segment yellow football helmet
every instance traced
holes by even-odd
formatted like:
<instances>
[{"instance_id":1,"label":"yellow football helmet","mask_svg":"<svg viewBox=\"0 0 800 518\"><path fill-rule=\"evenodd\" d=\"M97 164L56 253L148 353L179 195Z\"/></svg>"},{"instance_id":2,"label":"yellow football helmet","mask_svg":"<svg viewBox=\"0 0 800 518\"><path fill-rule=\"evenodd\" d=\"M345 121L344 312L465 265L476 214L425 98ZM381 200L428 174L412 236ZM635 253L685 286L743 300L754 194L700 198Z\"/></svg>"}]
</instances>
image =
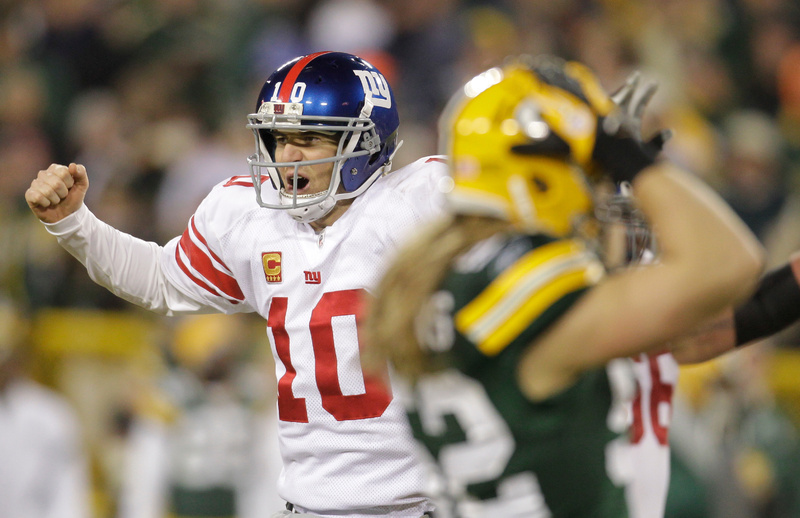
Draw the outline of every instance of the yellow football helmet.
<instances>
[{"instance_id":1,"label":"yellow football helmet","mask_svg":"<svg viewBox=\"0 0 800 518\"><path fill-rule=\"evenodd\" d=\"M448 197L451 207L457 213L484 214L509 220L522 230L547 233L559 237L571 234L576 223L593 210L592 196L585 172L590 168L598 117L607 115L615 106L588 69L577 63L541 58L535 61L519 59L502 67L492 68L470 80L450 102L440 121L440 140L442 153L450 157L454 185Z\"/></svg>"}]
</instances>

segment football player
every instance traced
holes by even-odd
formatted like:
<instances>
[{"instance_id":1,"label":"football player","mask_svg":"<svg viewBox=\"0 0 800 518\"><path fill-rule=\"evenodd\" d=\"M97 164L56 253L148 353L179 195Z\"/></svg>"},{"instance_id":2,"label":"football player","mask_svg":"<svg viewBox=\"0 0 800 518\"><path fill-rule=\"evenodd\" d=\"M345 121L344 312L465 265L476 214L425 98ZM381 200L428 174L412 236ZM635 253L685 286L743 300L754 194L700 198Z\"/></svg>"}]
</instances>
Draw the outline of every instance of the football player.
<instances>
[{"instance_id":1,"label":"football player","mask_svg":"<svg viewBox=\"0 0 800 518\"><path fill-rule=\"evenodd\" d=\"M720 315L684 337L676 340L663 350L648 354L640 353L634 357L634 367L637 381L637 392L632 402L630 444L620 450L631 478L626 490L632 510L631 518L663 518L670 478L670 459L669 430L672 417L674 391L678 384L680 365L704 362L777 333L800 320L800 253L794 253L786 264L772 270L762 277L754 294L740 306L726 308ZM646 221L638 216L634 198L629 193L616 195L602 214L617 220L605 222L610 225L624 228L626 254L622 261L631 266L649 263L655 259L650 233Z\"/></svg>"},{"instance_id":2,"label":"football player","mask_svg":"<svg viewBox=\"0 0 800 518\"><path fill-rule=\"evenodd\" d=\"M626 481L625 487L631 518L663 518L670 480L670 463L669 426L671 421L673 396L679 375L679 364L666 347L659 351L638 353L631 358L637 384L634 396L630 402L628 442L615 450ZM604 257L606 265L616 269L649 264L655 260L655 244L646 221L637 207L629 185L623 184L613 196L599 207L598 216L603 220L604 234L614 235Z\"/></svg>"},{"instance_id":3,"label":"football player","mask_svg":"<svg viewBox=\"0 0 800 518\"><path fill-rule=\"evenodd\" d=\"M120 232L97 219L83 202L90 181L82 165L53 165L40 172L25 195L30 208L65 249L82 262L93 279L126 300L162 314L256 312L265 318L276 365L280 448L283 461L278 490L293 512L340 517L384 516L417 518L432 510L428 499L423 496L423 474L412 452L414 447L402 405L395 400L391 386L362 370L358 326L364 297L384 271L385 261L408 232L438 213L442 204L437 185L447 174L442 157L426 157L391 173L391 162L398 145L398 113L392 90L382 73L360 57L340 52L319 52L294 59L279 68L265 81L247 125L254 133L255 153L248 158L250 173L232 177L214 187L190 219L185 232L162 247Z\"/></svg>"},{"instance_id":4,"label":"football player","mask_svg":"<svg viewBox=\"0 0 800 518\"><path fill-rule=\"evenodd\" d=\"M685 337L671 343L667 350L648 354L640 353L633 358L638 390L631 404L629 444L619 450L630 475L626 490L633 518L661 518L664 514L670 478L669 426L671 422L674 391L679 379L679 365L707 361L741 346L748 345L779 332L800 319L800 253L795 253L786 264L767 273L760 281L755 293L737 308L731 307L724 310L721 315ZM598 217L603 220L606 234L615 236L605 262L613 267L634 266L651 262L656 259L656 246L647 222L639 210L629 184L618 186L617 192L598 208ZM635 127L639 127L645 105L654 92L655 85L640 85L638 75L634 75L612 98L621 109L627 110ZM663 143L669 134L662 134L660 138Z\"/></svg>"},{"instance_id":5,"label":"football player","mask_svg":"<svg viewBox=\"0 0 800 518\"><path fill-rule=\"evenodd\" d=\"M615 360L658 349L752 291L763 266L763 252L755 237L710 188L672 163L657 159L657 148L629 131L630 121L598 86L589 70L577 63L548 59L520 62L486 71L466 84L441 120L441 141L449 157L454 187L447 197L452 216L430 225L417 240L405 247L379 286L367 328L368 350L378 358L386 357L408 383L407 409L415 434L438 465L456 514L467 517L629 517L623 486L626 475L615 462L614 449L627 443L627 415L636 386L627 360ZM622 269L610 276L595 251L594 181L630 182L638 193L639 207L656 230L661 257L658 266Z\"/></svg>"}]
</instances>

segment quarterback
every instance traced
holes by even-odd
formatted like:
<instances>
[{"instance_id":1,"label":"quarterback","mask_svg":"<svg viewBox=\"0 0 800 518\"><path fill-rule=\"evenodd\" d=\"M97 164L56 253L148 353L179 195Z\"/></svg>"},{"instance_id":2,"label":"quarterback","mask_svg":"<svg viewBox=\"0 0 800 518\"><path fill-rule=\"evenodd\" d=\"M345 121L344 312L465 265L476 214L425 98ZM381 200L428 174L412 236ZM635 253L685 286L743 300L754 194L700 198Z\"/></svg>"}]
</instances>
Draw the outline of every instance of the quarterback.
<instances>
[{"instance_id":1,"label":"quarterback","mask_svg":"<svg viewBox=\"0 0 800 518\"><path fill-rule=\"evenodd\" d=\"M216 186L199 206L182 234L161 247L125 234L98 220L83 202L90 181L84 166L55 164L40 172L25 195L30 208L62 246L83 263L92 279L128 301L163 314L214 312L256 312L263 316L276 364L279 438L283 467L277 486L292 512L329 516L373 516L420 517L433 509L423 492L423 473L413 455L413 442L403 409L383 380L362 370L358 327L363 299L378 281L387 259L407 232L439 212L438 181L447 174L442 158L425 157L390 174L391 161L398 144L398 115L391 88L379 70L353 54L320 52L296 58L277 69L265 82L248 125L255 137L256 152L248 158L250 174L234 176Z\"/></svg>"}]
</instances>

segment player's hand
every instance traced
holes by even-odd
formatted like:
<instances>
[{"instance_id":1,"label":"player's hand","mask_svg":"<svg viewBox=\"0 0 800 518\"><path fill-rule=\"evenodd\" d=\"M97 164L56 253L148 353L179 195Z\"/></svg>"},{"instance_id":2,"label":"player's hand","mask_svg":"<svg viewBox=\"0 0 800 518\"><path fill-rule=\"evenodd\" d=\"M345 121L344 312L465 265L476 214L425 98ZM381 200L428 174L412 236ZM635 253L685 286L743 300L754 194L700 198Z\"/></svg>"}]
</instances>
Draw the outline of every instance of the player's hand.
<instances>
[{"instance_id":1,"label":"player's hand","mask_svg":"<svg viewBox=\"0 0 800 518\"><path fill-rule=\"evenodd\" d=\"M620 131L639 140L643 140L642 126L645 110L656 92L658 85L654 82L642 83L640 72L636 71L627 77L624 84L609 97L619 108L615 115L617 123L621 126ZM644 144L660 151L672 135L671 129L662 129L648 139Z\"/></svg>"},{"instance_id":2,"label":"player's hand","mask_svg":"<svg viewBox=\"0 0 800 518\"><path fill-rule=\"evenodd\" d=\"M661 130L645 142L642 136L642 120L645 109L657 88L656 83L642 84L640 74L637 72L628 77L625 84L611 96L617 108L604 117L600 117L592 159L615 182L630 182L642 170L653 164L672 133L668 130Z\"/></svg>"},{"instance_id":3,"label":"player's hand","mask_svg":"<svg viewBox=\"0 0 800 518\"><path fill-rule=\"evenodd\" d=\"M55 164L50 165L46 170L40 170L38 174L25 194L26 202L34 214L42 221L46 223L54 223L77 211L83 203L89 184L85 166L72 163L68 166Z\"/></svg>"}]
</instances>

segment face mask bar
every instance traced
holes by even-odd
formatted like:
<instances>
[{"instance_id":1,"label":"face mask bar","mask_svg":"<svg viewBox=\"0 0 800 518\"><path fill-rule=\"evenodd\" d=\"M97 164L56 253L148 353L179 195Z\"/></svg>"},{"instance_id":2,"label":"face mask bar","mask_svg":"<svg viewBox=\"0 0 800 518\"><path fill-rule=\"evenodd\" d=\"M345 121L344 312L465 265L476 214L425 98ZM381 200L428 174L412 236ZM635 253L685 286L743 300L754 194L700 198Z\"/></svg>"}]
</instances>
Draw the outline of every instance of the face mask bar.
<instances>
[{"instance_id":1,"label":"face mask bar","mask_svg":"<svg viewBox=\"0 0 800 518\"><path fill-rule=\"evenodd\" d=\"M637 207L629 185L621 184L620 191L610 196L606 202L599 205L596 209L597 219L604 224L607 230L615 226L621 226L624 231L624 250L621 264L616 264L615 268L635 265L641 263L648 251L655 254L656 248L656 243L653 235L644 216Z\"/></svg>"},{"instance_id":2,"label":"face mask bar","mask_svg":"<svg viewBox=\"0 0 800 518\"><path fill-rule=\"evenodd\" d=\"M258 114L249 114L248 118L249 122L246 127L252 130L255 137L256 153L247 158L258 204L265 208L286 210L307 207L318 204L323 198L332 197L339 199L353 197L355 193L343 193L337 196L336 192L340 183L343 164L350 159L379 152L379 140L375 131L375 123L367 117L355 118L326 116L279 115L275 114L266 116ZM276 130L289 131L327 131L341 133L336 155L332 157L314 160L290 162L276 162L259 135L261 129L272 131ZM297 184L299 167L334 162L330 184L326 191L305 195L297 195ZM261 188L265 168L276 189L283 190L284 201L291 199L291 203L269 203L263 200ZM293 191L291 197L286 194L278 168L293 167ZM360 141L369 146L368 149L354 150ZM364 132L367 136L362 139Z\"/></svg>"}]
</instances>

